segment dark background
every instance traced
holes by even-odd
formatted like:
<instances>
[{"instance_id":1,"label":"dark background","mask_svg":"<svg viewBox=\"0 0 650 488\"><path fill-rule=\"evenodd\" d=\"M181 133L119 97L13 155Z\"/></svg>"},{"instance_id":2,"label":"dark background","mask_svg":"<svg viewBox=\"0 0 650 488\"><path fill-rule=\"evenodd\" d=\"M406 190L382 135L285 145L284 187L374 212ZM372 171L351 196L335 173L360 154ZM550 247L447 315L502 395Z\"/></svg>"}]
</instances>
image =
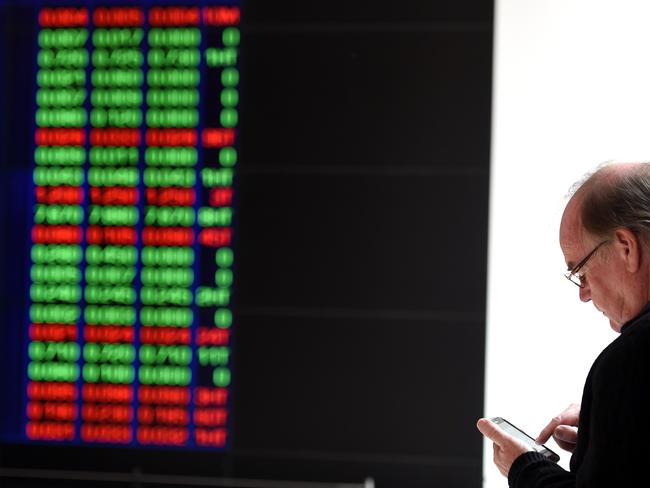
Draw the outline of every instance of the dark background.
<instances>
[{"instance_id":1,"label":"dark background","mask_svg":"<svg viewBox=\"0 0 650 488\"><path fill-rule=\"evenodd\" d=\"M246 0L242 12L239 161L236 170L236 217L232 450L224 453L3 444L0 451L2 486L43 486L44 480L25 478L15 468L45 469L346 482L361 482L370 476L378 487L480 487L483 441L473 425L482 414L483 397L493 4L486 0L404 0L290 1ZM11 324L22 324L27 301L29 211L30 147L33 132L35 61L34 3L3 2L0 16L2 43L0 105L3 111L0 148L2 171L2 347L15 348L23 336ZM2 382L5 413L12 408L10 376L23 373L4 356ZM88 482L67 480L48 484L88 486Z\"/></svg>"}]
</instances>

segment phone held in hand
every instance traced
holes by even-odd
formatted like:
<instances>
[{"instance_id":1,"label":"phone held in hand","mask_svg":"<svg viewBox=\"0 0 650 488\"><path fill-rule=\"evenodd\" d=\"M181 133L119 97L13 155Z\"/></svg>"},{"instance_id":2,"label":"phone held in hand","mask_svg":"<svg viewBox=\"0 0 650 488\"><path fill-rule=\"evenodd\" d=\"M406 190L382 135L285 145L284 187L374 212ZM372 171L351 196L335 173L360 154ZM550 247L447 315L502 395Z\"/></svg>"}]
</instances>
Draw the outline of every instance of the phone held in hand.
<instances>
[{"instance_id":1,"label":"phone held in hand","mask_svg":"<svg viewBox=\"0 0 650 488\"><path fill-rule=\"evenodd\" d=\"M500 417L496 417L489 419L496 424L506 432L520 440L537 452L543 455L551 461L558 462L560 459L559 455L544 445L538 443L530 436L506 420Z\"/></svg>"}]
</instances>

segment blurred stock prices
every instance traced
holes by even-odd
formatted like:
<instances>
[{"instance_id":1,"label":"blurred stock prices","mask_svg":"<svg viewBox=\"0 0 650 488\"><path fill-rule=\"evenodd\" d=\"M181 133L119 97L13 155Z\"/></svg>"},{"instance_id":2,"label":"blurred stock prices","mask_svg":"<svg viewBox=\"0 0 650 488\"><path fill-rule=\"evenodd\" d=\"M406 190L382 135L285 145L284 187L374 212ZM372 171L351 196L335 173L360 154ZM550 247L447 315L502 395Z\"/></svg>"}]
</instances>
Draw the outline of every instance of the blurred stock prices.
<instances>
[{"instance_id":1,"label":"blurred stock prices","mask_svg":"<svg viewBox=\"0 0 650 488\"><path fill-rule=\"evenodd\" d=\"M14 441L47 443L158 446L223 449L229 446L233 262L233 182L238 155L240 5L233 3L195 6L51 6L34 9L36 40L32 178L31 242L28 310L24 314L24 359L19 375L22 406Z\"/></svg>"}]
</instances>

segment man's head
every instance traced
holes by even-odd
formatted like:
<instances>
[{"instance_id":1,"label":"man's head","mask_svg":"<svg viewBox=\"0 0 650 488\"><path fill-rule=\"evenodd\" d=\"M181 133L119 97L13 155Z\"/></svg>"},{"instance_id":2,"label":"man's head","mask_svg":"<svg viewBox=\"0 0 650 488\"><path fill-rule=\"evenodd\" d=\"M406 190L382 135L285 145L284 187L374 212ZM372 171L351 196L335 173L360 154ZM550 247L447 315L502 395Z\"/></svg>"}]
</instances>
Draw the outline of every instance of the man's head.
<instances>
[{"instance_id":1,"label":"man's head","mask_svg":"<svg viewBox=\"0 0 650 488\"><path fill-rule=\"evenodd\" d=\"M580 299L585 302L592 301L595 307L609 318L611 327L617 331L629 320L635 317L650 299L650 203L650 163L607 164L587 178L578 188L565 208L560 227L560 243L569 271L593 252L586 262L577 273L581 278Z\"/></svg>"}]
</instances>

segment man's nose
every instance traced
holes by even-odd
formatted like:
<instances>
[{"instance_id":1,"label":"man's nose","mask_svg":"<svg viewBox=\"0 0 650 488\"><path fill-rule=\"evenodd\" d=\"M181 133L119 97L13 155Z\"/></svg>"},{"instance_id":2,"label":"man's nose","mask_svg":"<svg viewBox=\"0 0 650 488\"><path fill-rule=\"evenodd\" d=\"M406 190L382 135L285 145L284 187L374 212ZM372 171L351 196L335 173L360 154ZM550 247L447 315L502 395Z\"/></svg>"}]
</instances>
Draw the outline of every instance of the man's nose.
<instances>
[{"instance_id":1,"label":"man's nose","mask_svg":"<svg viewBox=\"0 0 650 488\"><path fill-rule=\"evenodd\" d=\"M591 299L590 288L588 284L584 284L586 286L579 288L579 296L581 301L586 302L590 301Z\"/></svg>"}]
</instances>

